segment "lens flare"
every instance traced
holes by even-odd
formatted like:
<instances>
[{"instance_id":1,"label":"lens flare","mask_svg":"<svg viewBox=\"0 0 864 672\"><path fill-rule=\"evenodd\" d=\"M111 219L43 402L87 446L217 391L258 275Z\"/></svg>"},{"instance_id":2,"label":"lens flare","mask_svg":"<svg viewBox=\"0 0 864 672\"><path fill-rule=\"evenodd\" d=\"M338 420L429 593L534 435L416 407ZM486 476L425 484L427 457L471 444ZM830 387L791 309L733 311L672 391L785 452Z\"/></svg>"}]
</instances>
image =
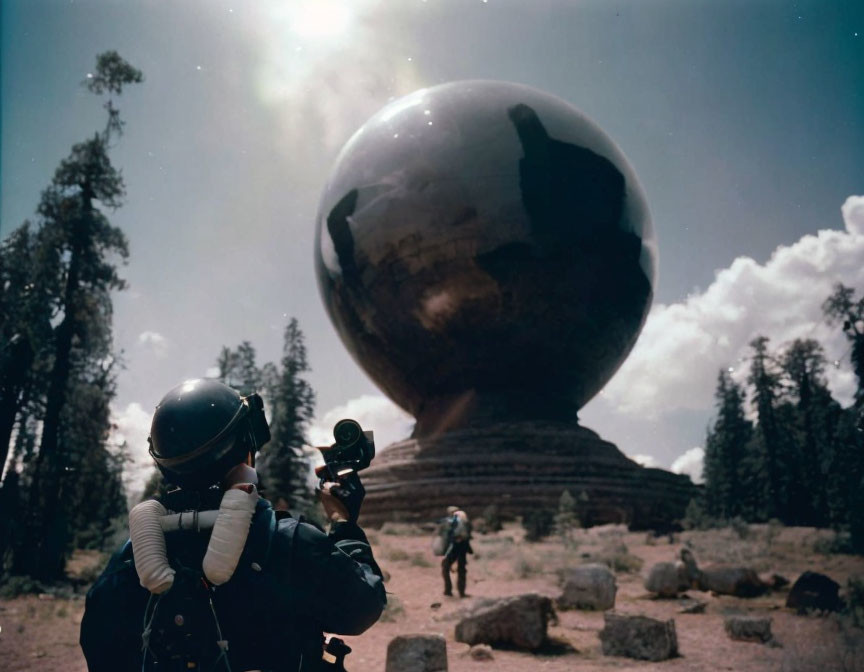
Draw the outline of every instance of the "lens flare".
<instances>
[{"instance_id":1,"label":"lens flare","mask_svg":"<svg viewBox=\"0 0 864 672\"><path fill-rule=\"evenodd\" d=\"M351 21L351 14L348 3L334 0L315 0L308 2L292 4L292 15L290 23L292 32L302 39L315 40L336 38L346 33Z\"/></svg>"}]
</instances>

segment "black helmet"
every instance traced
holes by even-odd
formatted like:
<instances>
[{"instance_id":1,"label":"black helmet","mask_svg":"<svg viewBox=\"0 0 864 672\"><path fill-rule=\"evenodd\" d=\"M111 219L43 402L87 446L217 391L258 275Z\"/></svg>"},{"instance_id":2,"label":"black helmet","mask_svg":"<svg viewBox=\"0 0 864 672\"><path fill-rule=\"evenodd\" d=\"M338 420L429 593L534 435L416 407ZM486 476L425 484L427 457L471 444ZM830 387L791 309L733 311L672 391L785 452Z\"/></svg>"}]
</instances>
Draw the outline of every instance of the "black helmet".
<instances>
[{"instance_id":1,"label":"black helmet","mask_svg":"<svg viewBox=\"0 0 864 672\"><path fill-rule=\"evenodd\" d=\"M249 452L253 453L270 440L270 434L263 411L263 402L257 393L242 398L233 388L214 380L197 379L184 382L167 393L157 406L152 421L149 440L151 455L167 480L183 488L205 488L216 483L235 465L243 461Z\"/></svg>"}]
</instances>

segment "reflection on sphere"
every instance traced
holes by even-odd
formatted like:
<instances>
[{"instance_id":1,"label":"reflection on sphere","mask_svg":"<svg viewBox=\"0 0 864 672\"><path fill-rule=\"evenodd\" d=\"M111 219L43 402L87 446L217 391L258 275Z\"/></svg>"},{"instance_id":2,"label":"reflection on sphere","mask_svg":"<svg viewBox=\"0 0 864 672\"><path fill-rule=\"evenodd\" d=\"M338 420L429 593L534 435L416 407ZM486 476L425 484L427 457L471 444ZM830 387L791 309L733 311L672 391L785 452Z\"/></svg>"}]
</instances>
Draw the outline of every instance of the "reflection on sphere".
<instances>
[{"instance_id":1,"label":"reflection on sphere","mask_svg":"<svg viewBox=\"0 0 864 672\"><path fill-rule=\"evenodd\" d=\"M632 169L618 148L595 124L562 100L521 85L470 80L424 89L391 103L368 121L348 142L337 160L319 206L315 252L318 278L325 306L347 348L376 383L399 404L418 416L418 435L486 417L528 417L569 418L605 384L627 356L641 329L653 294L656 254L647 203Z\"/></svg>"}]
</instances>

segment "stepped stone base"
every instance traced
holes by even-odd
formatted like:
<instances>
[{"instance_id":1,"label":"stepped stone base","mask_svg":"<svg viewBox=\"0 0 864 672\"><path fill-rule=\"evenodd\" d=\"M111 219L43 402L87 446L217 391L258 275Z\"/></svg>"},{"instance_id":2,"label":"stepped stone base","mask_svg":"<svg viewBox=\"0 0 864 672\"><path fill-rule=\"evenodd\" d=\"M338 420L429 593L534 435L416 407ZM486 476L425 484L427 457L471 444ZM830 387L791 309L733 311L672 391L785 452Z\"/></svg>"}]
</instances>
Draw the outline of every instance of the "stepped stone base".
<instances>
[{"instance_id":1,"label":"stepped stone base","mask_svg":"<svg viewBox=\"0 0 864 672\"><path fill-rule=\"evenodd\" d=\"M600 438L596 433L573 422L522 421L513 423L497 423L451 431L434 437L422 437L398 442L381 451L363 477L367 493L359 523L374 527L389 521L421 522L440 519L449 505L459 506L476 518L489 504L496 504L503 518L514 518L538 507L556 510L562 492L568 489L577 501L579 517L586 526L621 522L636 530L662 526L683 517L686 506L697 490L688 477L655 468L645 468L626 457L615 445Z\"/></svg>"}]
</instances>

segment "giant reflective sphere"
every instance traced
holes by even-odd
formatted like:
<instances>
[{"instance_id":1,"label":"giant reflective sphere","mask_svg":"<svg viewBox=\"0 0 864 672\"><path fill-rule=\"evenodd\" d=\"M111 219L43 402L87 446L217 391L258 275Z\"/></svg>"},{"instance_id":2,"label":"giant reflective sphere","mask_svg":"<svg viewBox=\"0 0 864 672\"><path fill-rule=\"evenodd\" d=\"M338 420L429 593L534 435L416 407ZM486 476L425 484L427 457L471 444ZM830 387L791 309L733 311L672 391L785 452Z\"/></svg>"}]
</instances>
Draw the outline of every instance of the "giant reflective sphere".
<instances>
[{"instance_id":1,"label":"giant reflective sphere","mask_svg":"<svg viewBox=\"0 0 864 672\"><path fill-rule=\"evenodd\" d=\"M387 105L354 134L339 155L320 202L315 250L318 281L326 308L347 348L368 374L392 399L418 417L417 436L486 419L533 417L568 419L608 381L633 347L652 300L657 253L645 197L632 168L610 137L572 106L553 96L521 85L487 81L464 81L423 89Z\"/></svg>"}]
</instances>

